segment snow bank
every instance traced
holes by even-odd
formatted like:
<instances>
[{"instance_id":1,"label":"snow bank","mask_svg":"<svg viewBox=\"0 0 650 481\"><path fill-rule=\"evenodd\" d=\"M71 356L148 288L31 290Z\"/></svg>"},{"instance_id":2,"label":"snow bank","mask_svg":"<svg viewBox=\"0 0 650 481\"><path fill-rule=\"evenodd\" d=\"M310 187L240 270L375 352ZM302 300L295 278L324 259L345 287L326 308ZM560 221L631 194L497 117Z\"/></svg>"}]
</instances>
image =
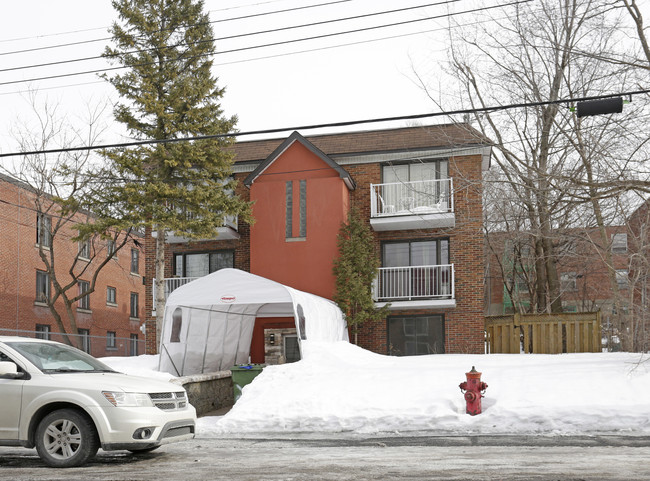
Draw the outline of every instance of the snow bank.
<instances>
[{"instance_id":1,"label":"snow bank","mask_svg":"<svg viewBox=\"0 0 650 481\"><path fill-rule=\"evenodd\" d=\"M303 344L305 359L296 363L266 367L260 375L243 390L243 395L226 416L199 418L198 433L202 437L259 433L322 432L382 433L427 432L438 434L555 434L559 435L611 433L634 435L650 435L650 362L640 363L641 355L628 353L567 354L561 355L440 355L405 357L390 357L369 352L346 342L330 343L307 343ZM483 373L482 380L489 384L483 403L483 414L473 417L465 414L465 402L458 386L472 366ZM172 379L170 374L157 372L158 356L102 358L104 362L117 371L157 379Z\"/></svg>"},{"instance_id":2,"label":"snow bank","mask_svg":"<svg viewBox=\"0 0 650 481\"><path fill-rule=\"evenodd\" d=\"M375 354L345 342L332 343L304 343L305 359L297 363L266 367L254 382L244 388L243 395L227 415L200 419L199 432L203 436L260 432L350 432L365 433L427 431L442 434L502 433L565 434L615 432L650 435L650 363L639 364L640 354L617 353L546 355L439 355L409 357L392 357ZM483 373L482 380L489 384L483 403L483 414L473 417L465 414L465 402L458 386L472 366Z\"/></svg>"},{"instance_id":3,"label":"snow bank","mask_svg":"<svg viewBox=\"0 0 650 481\"><path fill-rule=\"evenodd\" d=\"M169 380L175 377L167 372L158 372L159 355L141 355L134 357L108 357L100 358L101 361L116 371L135 376L145 377L150 379L165 380Z\"/></svg>"}]
</instances>

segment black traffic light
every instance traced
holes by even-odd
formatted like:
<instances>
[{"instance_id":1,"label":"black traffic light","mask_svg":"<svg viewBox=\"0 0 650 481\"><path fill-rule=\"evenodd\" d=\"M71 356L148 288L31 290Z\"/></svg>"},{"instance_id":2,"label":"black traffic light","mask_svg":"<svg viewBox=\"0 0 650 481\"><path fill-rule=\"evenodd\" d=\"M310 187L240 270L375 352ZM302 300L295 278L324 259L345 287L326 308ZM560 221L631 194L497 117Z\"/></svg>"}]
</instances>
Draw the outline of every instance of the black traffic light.
<instances>
[{"instance_id":1,"label":"black traffic light","mask_svg":"<svg viewBox=\"0 0 650 481\"><path fill-rule=\"evenodd\" d=\"M611 97L613 98L608 98L589 101L577 102L577 117L581 117L605 114L617 113L621 113L623 109L623 97Z\"/></svg>"}]
</instances>

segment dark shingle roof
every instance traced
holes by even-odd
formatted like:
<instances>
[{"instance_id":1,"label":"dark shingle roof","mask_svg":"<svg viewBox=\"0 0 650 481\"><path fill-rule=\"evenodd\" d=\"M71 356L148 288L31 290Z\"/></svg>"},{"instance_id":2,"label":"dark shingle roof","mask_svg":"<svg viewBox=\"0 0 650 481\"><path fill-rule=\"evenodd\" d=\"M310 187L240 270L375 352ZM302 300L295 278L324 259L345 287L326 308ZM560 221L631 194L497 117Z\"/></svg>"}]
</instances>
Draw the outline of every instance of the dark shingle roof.
<instances>
[{"instance_id":1,"label":"dark shingle roof","mask_svg":"<svg viewBox=\"0 0 650 481\"><path fill-rule=\"evenodd\" d=\"M363 131L310 136L304 136L308 141L329 156L336 155L350 155L377 152L408 150L427 148L450 148L458 146L477 145L492 145L491 141L467 124L448 124L446 125L422 126L383 130ZM259 161L264 160L276 150L288 137L264 140L238 142L233 147L236 156L235 161L240 162Z\"/></svg>"}]
</instances>

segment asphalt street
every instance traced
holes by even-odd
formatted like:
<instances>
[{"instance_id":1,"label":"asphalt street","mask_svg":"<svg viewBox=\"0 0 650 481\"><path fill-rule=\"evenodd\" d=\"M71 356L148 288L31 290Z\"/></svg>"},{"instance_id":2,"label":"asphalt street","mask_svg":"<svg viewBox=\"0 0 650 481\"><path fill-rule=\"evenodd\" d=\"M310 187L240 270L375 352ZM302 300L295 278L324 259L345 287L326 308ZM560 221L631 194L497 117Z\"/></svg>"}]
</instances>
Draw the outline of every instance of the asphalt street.
<instances>
[{"instance_id":1,"label":"asphalt street","mask_svg":"<svg viewBox=\"0 0 650 481\"><path fill-rule=\"evenodd\" d=\"M216 480L265 480L274 481L315 480L545 480L561 481L594 480L631 480L650 479L650 437L596 436L564 437L542 436L393 436L387 437L313 435L233 438L197 438L191 441L167 445L152 453L137 456L124 452L99 452L97 457L85 467L66 469L45 468L34 451L18 448L0 448L0 480L85 480L107 481Z\"/></svg>"}]
</instances>

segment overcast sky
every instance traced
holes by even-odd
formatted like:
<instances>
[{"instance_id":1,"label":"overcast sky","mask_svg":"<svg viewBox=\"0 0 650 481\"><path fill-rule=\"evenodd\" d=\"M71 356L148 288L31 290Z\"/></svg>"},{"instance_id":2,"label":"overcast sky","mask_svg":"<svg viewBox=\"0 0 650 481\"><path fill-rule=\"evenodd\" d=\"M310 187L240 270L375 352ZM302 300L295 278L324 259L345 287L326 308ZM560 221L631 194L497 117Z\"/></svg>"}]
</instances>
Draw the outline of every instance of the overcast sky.
<instances>
[{"instance_id":1,"label":"overcast sky","mask_svg":"<svg viewBox=\"0 0 650 481\"><path fill-rule=\"evenodd\" d=\"M493 0L349 0L330 5L245 19L222 21L214 24L215 37L219 39L230 36L420 5L431 5L403 12L232 39L217 40L217 50L221 52L399 22L413 22L396 26L271 47L255 48L216 55L214 71L226 92L222 105L227 115L239 115L238 129L242 132L364 119L418 114L438 110L416 84L413 68L434 85L446 58L446 14L509 2ZM41 49L47 46L108 38L107 28L116 17L109 0L22 0L12 2L4 1L0 18L0 70L50 62L100 55L109 40L51 49ZM15 119L30 115L25 93L28 88L38 89L38 102L59 103L61 112L81 125L85 105L117 100L112 87L93 74L29 81L36 78L101 69L108 65L103 59L0 72L0 151L15 150ZM334 0L205 0L205 7L213 21L309 5L330 3ZM102 138L105 143L123 140L121 132L106 115L109 128ZM460 23L473 21L471 15L458 15L453 18ZM382 128L385 123L353 128ZM39 49L32 52L11 53L27 49Z\"/></svg>"}]
</instances>

